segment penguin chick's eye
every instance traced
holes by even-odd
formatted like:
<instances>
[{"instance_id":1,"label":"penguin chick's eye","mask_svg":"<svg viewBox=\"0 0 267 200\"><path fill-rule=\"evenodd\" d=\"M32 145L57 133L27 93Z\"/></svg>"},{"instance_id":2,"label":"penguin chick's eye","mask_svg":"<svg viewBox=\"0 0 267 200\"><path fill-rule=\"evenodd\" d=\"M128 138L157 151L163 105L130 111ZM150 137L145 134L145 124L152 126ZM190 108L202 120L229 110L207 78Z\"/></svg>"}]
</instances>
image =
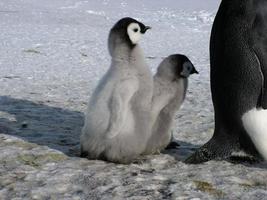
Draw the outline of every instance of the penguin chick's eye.
<instances>
[{"instance_id":1,"label":"penguin chick's eye","mask_svg":"<svg viewBox=\"0 0 267 200\"><path fill-rule=\"evenodd\" d=\"M127 29L127 33L131 42L133 43L131 44L137 44L141 38L142 35L140 31L141 29L138 23L132 23L128 25Z\"/></svg>"},{"instance_id":2,"label":"penguin chick's eye","mask_svg":"<svg viewBox=\"0 0 267 200\"><path fill-rule=\"evenodd\" d=\"M181 70L180 76L181 76L185 78L189 77L189 76L191 73L191 71L193 67L191 63L189 62L185 62L183 65L182 72Z\"/></svg>"}]
</instances>

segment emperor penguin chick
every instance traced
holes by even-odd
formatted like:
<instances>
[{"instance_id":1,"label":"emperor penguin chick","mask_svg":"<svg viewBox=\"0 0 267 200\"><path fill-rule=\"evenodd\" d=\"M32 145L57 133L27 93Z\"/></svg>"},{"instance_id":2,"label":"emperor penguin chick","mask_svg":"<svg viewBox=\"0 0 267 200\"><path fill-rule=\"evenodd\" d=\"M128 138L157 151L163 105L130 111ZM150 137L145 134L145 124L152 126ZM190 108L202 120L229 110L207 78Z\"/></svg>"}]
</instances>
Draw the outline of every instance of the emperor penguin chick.
<instances>
[{"instance_id":1,"label":"emperor penguin chick","mask_svg":"<svg viewBox=\"0 0 267 200\"><path fill-rule=\"evenodd\" d=\"M151 133L151 128L149 122L151 117L150 113L153 90L153 76L146 63L141 49L138 43L142 36L150 27L146 26L142 23L132 18L123 18L116 23L109 33L108 44L109 52L112 58L110 68L100 81L90 100L87 111L81 137L81 156L91 159L100 159L120 163L128 163L132 161L144 151L147 141Z\"/></svg>"},{"instance_id":2,"label":"emperor penguin chick","mask_svg":"<svg viewBox=\"0 0 267 200\"><path fill-rule=\"evenodd\" d=\"M160 151L167 147L170 142L172 137L171 130L175 113L179 109L185 98L188 82L188 78L190 74L198 73L190 60L186 56L178 54L174 54L176 55L171 55L163 60L159 66L156 73L154 77L154 89L152 103L152 112L151 110L152 118L152 134L147 144L145 154L155 153Z\"/></svg>"}]
</instances>

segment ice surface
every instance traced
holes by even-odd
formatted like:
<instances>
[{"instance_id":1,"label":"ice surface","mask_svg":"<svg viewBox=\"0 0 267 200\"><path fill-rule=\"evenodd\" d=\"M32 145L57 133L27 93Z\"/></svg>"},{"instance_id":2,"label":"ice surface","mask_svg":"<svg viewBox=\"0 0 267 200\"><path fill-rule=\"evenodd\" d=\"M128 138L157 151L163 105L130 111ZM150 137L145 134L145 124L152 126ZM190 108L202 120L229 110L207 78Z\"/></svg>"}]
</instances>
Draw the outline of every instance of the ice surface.
<instances>
[{"instance_id":1,"label":"ice surface","mask_svg":"<svg viewBox=\"0 0 267 200\"><path fill-rule=\"evenodd\" d=\"M0 199L141 199L266 199L267 179L266 164L246 165L215 161L200 165L185 165L181 161L197 147L207 141L213 133L213 110L210 96L209 81L209 38L211 26L219 3L219 0L168 0L164 1L142 0L133 1L127 0L90 0L86 1L76 0L1 0L0 5L0 87L0 133L4 133L0 137ZM154 72L162 58L174 53L185 53L193 62L200 73L191 77L187 97L182 109L176 115L174 134L181 144L181 148L176 151L145 157L138 163L127 166L97 161L90 161L77 157L78 151L80 130L83 124L83 113L89 98L98 81L108 68L110 60L107 49L107 37L109 30L117 20L126 16L133 17L154 28L143 37L141 43L149 65Z\"/></svg>"}]
</instances>

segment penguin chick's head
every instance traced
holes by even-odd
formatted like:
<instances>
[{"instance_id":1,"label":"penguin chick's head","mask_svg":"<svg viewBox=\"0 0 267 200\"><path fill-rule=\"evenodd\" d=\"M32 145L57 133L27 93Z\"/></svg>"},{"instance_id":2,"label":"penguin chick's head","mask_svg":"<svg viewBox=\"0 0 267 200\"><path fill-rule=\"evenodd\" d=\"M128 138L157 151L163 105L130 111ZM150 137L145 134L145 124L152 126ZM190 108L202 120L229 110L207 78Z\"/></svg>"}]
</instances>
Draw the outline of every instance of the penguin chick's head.
<instances>
[{"instance_id":1,"label":"penguin chick's head","mask_svg":"<svg viewBox=\"0 0 267 200\"><path fill-rule=\"evenodd\" d=\"M157 74L161 76L161 77L165 77L169 79L174 81L180 78L188 78L190 75L195 73L198 74L198 72L195 68L191 61L184 55L178 54L174 54L176 55L171 55L166 58L163 60L158 68L158 70Z\"/></svg>"},{"instance_id":2,"label":"penguin chick's head","mask_svg":"<svg viewBox=\"0 0 267 200\"><path fill-rule=\"evenodd\" d=\"M134 47L140 40L143 34L149 29L152 27L146 26L142 23L132 18L128 17L127 17L119 20L113 27L110 32L109 36L109 40L110 46L111 44L114 49L114 45L126 44L130 47Z\"/></svg>"}]
</instances>

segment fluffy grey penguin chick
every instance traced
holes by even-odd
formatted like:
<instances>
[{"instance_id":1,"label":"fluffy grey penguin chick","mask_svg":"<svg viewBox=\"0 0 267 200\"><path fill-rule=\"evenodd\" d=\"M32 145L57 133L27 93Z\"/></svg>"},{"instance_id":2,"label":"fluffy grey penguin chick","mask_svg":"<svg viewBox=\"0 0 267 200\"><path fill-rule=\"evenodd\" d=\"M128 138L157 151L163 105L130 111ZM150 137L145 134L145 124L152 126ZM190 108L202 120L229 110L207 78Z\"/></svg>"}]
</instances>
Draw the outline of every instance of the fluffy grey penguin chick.
<instances>
[{"instance_id":1,"label":"fluffy grey penguin chick","mask_svg":"<svg viewBox=\"0 0 267 200\"><path fill-rule=\"evenodd\" d=\"M184 55L177 54L175 55L171 55L163 60L159 66L157 72L154 77L154 89L152 103L152 134L147 144L145 153L155 153L160 151L164 149L170 143L172 136L171 130L174 119L175 113L179 109L185 98L188 82L188 78L191 74L198 73L190 60Z\"/></svg>"},{"instance_id":2,"label":"fluffy grey penguin chick","mask_svg":"<svg viewBox=\"0 0 267 200\"><path fill-rule=\"evenodd\" d=\"M108 44L109 52L112 58L111 65L108 71L100 81L90 100L81 137L81 156L91 159L99 159L121 163L129 163L144 151L148 139L151 133L151 126L149 128L151 103L153 92L153 76L146 63L141 49L138 44L142 36L150 27L146 26L142 23L132 18L123 18L116 23L109 33Z\"/></svg>"}]
</instances>

